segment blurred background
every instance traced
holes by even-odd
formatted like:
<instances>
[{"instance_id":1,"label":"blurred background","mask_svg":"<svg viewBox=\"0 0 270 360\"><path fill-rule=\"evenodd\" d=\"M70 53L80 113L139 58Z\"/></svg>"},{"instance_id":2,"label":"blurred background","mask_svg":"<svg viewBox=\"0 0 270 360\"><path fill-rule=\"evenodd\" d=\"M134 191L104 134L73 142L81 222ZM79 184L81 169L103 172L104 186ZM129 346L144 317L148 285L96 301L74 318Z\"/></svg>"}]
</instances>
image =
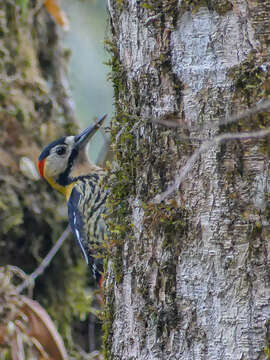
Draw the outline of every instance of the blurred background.
<instances>
[{"instance_id":1,"label":"blurred background","mask_svg":"<svg viewBox=\"0 0 270 360\"><path fill-rule=\"evenodd\" d=\"M109 54L105 51L104 41L108 28L107 0L61 0L60 5L62 10L64 10L69 20L70 26L69 31L64 31L60 29L63 40L64 47L71 50L71 54L69 66L69 84L71 89L75 107L75 113L80 125L82 129L88 126L98 117L108 114L106 125L109 125L110 120L113 110L113 92L111 84L107 79L110 68L104 64L109 60ZM81 344L82 348L91 352L101 346L100 331L101 324L91 312L87 321L83 323L74 322L75 333L74 334L77 344ZM89 147L90 159L96 163L102 163L107 153L109 141L109 134L103 131L99 131L91 141ZM79 334L88 332L88 344L85 344L85 339L81 338ZM88 330L84 329L87 325Z\"/></svg>"},{"instance_id":2,"label":"blurred background","mask_svg":"<svg viewBox=\"0 0 270 360\"><path fill-rule=\"evenodd\" d=\"M66 13L70 23L70 29L67 33L58 25L53 25L54 20L46 9L38 7L44 2L36 0L0 0L0 203L0 310L1 324L9 324L10 317L15 330L14 294L16 287L23 279L12 274L30 274L38 268L67 226L66 206L63 196L52 190L45 181L38 181L35 165L42 148L57 137L69 133L75 133L77 129L73 122L73 117L66 88L66 79L59 64L65 64L69 48L71 52L69 66L69 82L75 106L76 116L82 129L93 123L94 119L107 113L109 122L112 112L112 87L106 79L111 68L103 64L110 58L104 48L104 40L108 26L108 16L106 8L106 0L58 0L61 8ZM71 354L80 352L80 348L88 352L101 347L101 321L97 316L98 297L91 281L88 270L74 239L70 236L44 273L37 279L33 292L34 299L50 314L63 338L68 350ZM8 359L13 347L13 333L9 327L0 327L0 359L3 359L3 345ZM93 161L102 161L101 156L106 134L99 131L91 142L91 157ZM28 350L33 347L31 341L26 340ZM61 42L57 41L60 32ZM31 298L30 292L25 291Z\"/></svg>"},{"instance_id":3,"label":"blurred background","mask_svg":"<svg viewBox=\"0 0 270 360\"><path fill-rule=\"evenodd\" d=\"M96 118L108 113L107 125L112 114L113 94L111 83L107 79L107 75L110 69L104 63L108 60L109 56L106 52L104 44L104 40L108 27L107 0L60 0L61 9L65 11L70 23L69 31L62 31L63 42L65 47L70 49L71 53L69 75L71 90L75 105L76 116L80 124L81 128L85 128ZM99 132L91 142L89 149L91 159L95 162L102 162L106 151L104 147L106 136L104 132ZM109 139L108 133L107 138Z\"/></svg>"}]
</instances>

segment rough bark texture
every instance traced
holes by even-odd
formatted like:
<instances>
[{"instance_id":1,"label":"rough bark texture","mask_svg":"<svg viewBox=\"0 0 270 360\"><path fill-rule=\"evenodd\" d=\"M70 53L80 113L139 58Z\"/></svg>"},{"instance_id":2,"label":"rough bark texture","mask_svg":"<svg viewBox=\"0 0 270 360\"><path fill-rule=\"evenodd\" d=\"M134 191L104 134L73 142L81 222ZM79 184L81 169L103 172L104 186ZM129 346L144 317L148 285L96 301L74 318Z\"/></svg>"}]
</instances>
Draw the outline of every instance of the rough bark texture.
<instances>
[{"instance_id":1,"label":"rough bark texture","mask_svg":"<svg viewBox=\"0 0 270 360\"><path fill-rule=\"evenodd\" d=\"M116 105L116 117L113 123L113 145L116 153L111 176L111 249L106 286L107 297L104 326L106 355L108 359L151 359L264 360L269 354L270 280L269 265L269 200L270 188L268 139L235 141L213 148L201 157L178 191L163 203L152 205L151 198L163 191L198 145L196 141L183 140L182 136L208 138L223 132L250 131L269 125L269 113L225 127L218 124L227 116L251 106L270 94L269 78L270 72L269 44L270 6L269 1L162 1L108 0L113 38L109 44L112 54L112 80L114 85ZM182 128L175 130L155 125L145 118L162 117L179 121Z\"/></svg>"},{"instance_id":2,"label":"rough bark texture","mask_svg":"<svg viewBox=\"0 0 270 360\"><path fill-rule=\"evenodd\" d=\"M74 121L73 108L67 84L66 69L67 54L60 46L57 26L39 1L0 0L0 177L0 265L17 265L28 274L34 271L60 235L67 224L66 207L61 196L52 191L44 181L38 181L33 174L38 157L42 148L57 137L77 132L77 126ZM69 239L44 275L38 279L35 288L35 296L50 312L66 340L70 338L70 323L74 314L74 304L83 301L83 288L85 267L76 265L75 259L81 258L74 245L73 239ZM33 168L31 177L31 167L30 163Z\"/></svg>"}]
</instances>

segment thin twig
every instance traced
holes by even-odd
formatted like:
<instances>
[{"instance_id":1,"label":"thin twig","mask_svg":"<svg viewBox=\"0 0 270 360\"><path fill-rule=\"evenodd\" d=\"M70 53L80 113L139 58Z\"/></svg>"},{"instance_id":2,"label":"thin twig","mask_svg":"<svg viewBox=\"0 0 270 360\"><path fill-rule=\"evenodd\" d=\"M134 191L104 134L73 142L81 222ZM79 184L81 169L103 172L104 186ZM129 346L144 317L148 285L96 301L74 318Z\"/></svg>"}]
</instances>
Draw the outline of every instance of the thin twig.
<instances>
[{"instance_id":1,"label":"thin twig","mask_svg":"<svg viewBox=\"0 0 270 360\"><path fill-rule=\"evenodd\" d=\"M185 124L183 124L179 122L180 118L176 117L172 120L166 120L166 118L162 118L163 117L159 118L149 118L150 121L156 124L158 124L171 128L182 128L186 129L189 127Z\"/></svg>"},{"instance_id":2,"label":"thin twig","mask_svg":"<svg viewBox=\"0 0 270 360\"><path fill-rule=\"evenodd\" d=\"M240 113L229 117L223 121L218 124L220 125L225 125L236 122L243 119L244 118L248 118L261 112L267 111L270 110L270 100L264 100L266 101L262 101L250 109L248 109Z\"/></svg>"},{"instance_id":3,"label":"thin twig","mask_svg":"<svg viewBox=\"0 0 270 360\"><path fill-rule=\"evenodd\" d=\"M221 143L225 141L235 140L239 140L253 138L259 138L264 137L270 134L270 128L265 129L253 132L233 133L227 133L219 135L210 140L203 142L196 152L194 152L192 156L188 159L186 163L180 170L174 181L174 183L168 187L166 191L160 194L156 195L152 201L154 203L159 203L163 201L170 195L179 188L180 185L183 181L192 168L194 164L199 158L202 154L206 152L212 147Z\"/></svg>"},{"instance_id":4,"label":"thin twig","mask_svg":"<svg viewBox=\"0 0 270 360\"><path fill-rule=\"evenodd\" d=\"M267 111L270 110L270 100L264 100L266 101L262 101L258 104L251 108L237 114L230 116L226 119L223 121L221 121L217 124L220 126L229 124L240 121L241 120L245 118L248 118L261 112ZM162 118L150 118L148 119L154 123L155 123L166 126L166 127L177 128L188 128L187 124L182 124L179 122L180 118L175 117L175 119L171 120L167 120L165 116L164 118L160 117ZM201 128L195 128L195 130L201 130Z\"/></svg>"},{"instance_id":5,"label":"thin twig","mask_svg":"<svg viewBox=\"0 0 270 360\"><path fill-rule=\"evenodd\" d=\"M49 265L53 258L56 254L70 233L71 231L70 226L68 226L46 256L41 263L36 269L33 273L31 273L23 283L17 287L17 292L19 293L29 286L34 283L35 279L42 274Z\"/></svg>"}]
</instances>

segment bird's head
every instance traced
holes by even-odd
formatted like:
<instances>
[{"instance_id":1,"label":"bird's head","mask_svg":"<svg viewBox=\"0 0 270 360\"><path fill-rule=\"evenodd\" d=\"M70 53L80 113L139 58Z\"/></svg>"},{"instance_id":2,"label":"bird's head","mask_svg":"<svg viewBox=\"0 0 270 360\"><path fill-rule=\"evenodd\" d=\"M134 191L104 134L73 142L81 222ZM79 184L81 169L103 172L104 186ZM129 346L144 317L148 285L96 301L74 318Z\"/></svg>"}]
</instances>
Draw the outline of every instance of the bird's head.
<instances>
[{"instance_id":1,"label":"bird's head","mask_svg":"<svg viewBox=\"0 0 270 360\"><path fill-rule=\"evenodd\" d=\"M69 136L61 138L53 142L43 149L38 160L38 165L40 176L48 181L51 186L61 192L67 197L69 196L72 188L72 183L74 179L80 176L87 175L97 167L89 162L86 149L89 141L103 123L107 115L105 115L95 124L90 126L76 136Z\"/></svg>"}]
</instances>

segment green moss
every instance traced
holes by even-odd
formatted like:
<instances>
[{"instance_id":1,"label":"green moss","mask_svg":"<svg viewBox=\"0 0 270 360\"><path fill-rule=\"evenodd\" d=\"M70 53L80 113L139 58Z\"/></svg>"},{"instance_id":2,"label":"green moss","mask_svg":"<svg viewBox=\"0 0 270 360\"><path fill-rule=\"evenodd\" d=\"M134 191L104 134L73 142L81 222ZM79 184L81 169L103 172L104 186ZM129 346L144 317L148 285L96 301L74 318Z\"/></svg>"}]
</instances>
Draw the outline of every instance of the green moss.
<instances>
[{"instance_id":1,"label":"green moss","mask_svg":"<svg viewBox=\"0 0 270 360\"><path fill-rule=\"evenodd\" d=\"M144 222L146 226L147 231L161 231L164 233L165 237L163 244L164 247L171 245L175 248L174 244L169 243L171 239L175 239L175 233L181 235L186 225L186 213L185 208L181 209L175 201L176 200L172 200L168 203L154 204L143 204L144 212Z\"/></svg>"},{"instance_id":2,"label":"green moss","mask_svg":"<svg viewBox=\"0 0 270 360\"><path fill-rule=\"evenodd\" d=\"M124 9L127 4L127 1L125 0L116 0L116 9L118 10L119 14L120 16L120 14Z\"/></svg>"},{"instance_id":3,"label":"green moss","mask_svg":"<svg viewBox=\"0 0 270 360\"><path fill-rule=\"evenodd\" d=\"M254 1L253 11L250 14L249 20L254 32L254 39L256 39L260 45L259 51L260 53L260 57L266 55L268 52L270 42L268 30L270 26L270 20L269 16L270 8L270 4L268 0Z\"/></svg>"},{"instance_id":4,"label":"green moss","mask_svg":"<svg viewBox=\"0 0 270 360\"><path fill-rule=\"evenodd\" d=\"M133 228L131 222L131 210L128 199L136 194L136 136L134 128L138 119L129 113L129 103L126 97L129 92L127 89L127 78L125 70L120 63L117 49L112 42L107 40L106 42L107 48L111 55L111 59L107 64L112 68L109 77L113 85L116 115L112 120L111 139L112 147L114 151L114 158L112 162L108 167L109 177L107 183L107 187L111 190L107 202L108 213L106 222L109 229L110 236L106 244L105 272L109 258L113 273L114 280L118 283L121 283L123 275L122 262L124 240L133 238ZM113 284L106 286L105 300L106 300L103 318L103 346L105 359L111 359L110 351L111 351L112 328L114 313L114 297Z\"/></svg>"},{"instance_id":5,"label":"green moss","mask_svg":"<svg viewBox=\"0 0 270 360\"><path fill-rule=\"evenodd\" d=\"M178 0L144 0L139 3L141 7L146 9L149 10L154 11L157 13L163 10L164 16L171 14L172 9L173 10L175 11L177 7Z\"/></svg>"},{"instance_id":6,"label":"green moss","mask_svg":"<svg viewBox=\"0 0 270 360\"><path fill-rule=\"evenodd\" d=\"M233 6L231 2L227 0L221 0L217 1L215 0L211 0L210 3L210 9L213 8L219 15L223 15L227 13L227 12L232 10L233 8Z\"/></svg>"},{"instance_id":7,"label":"green moss","mask_svg":"<svg viewBox=\"0 0 270 360\"><path fill-rule=\"evenodd\" d=\"M251 108L263 101L270 98L270 70L264 64L266 59L257 56L257 52L251 52L246 60L229 70L227 75L233 84L232 89L231 105L233 113L241 113L241 111ZM220 146L220 150L218 154L219 173L223 176L225 175L227 183L235 188L234 194L237 195L237 178L245 176L246 181L250 183L254 180L254 174L245 173L245 164L244 160L254 143L264 155L270 157L270 136L261 139L249 140L249 147L241 141L234 141ZM220 133L233 132L251 132L261 130L270 126L270 112L261 112L251 117L244 118L234 123L220 126ZM230 155L230 160L225 158L229 151ZM224 100L224 95L219 97Z\"/></svg>"},{"instance_id":8,"label":"green moss","mask_svg":"<svg viewBox=\"0 0 270 360\"><path fill-rule=\"evenodd\" d=\"M270 320L268 320L265 325L266 329L266 333L265 342L264 352L268 360L269 358L270 360Z\"/></svg>"},{"instance_id":9,"label":"green moss","mask_svg":"<svg viewBox=\"0 0 270 360\"><path fill-rule=\"evenodd\" d=\"M112 120L111 139L113 151L117 149L114 154L114 160L120 166L109 166L108 170L110 174L107 185L110 190L110 195L107 202L108 210L107 223L110 233L110 239L107 248L109 252L108 255L113 261L113 268L116 281L121 283L122 277L122 248L123 240L128 236L132 236L132 229L130 217L131 211L128 201L129 196L135 193L135 177L136 167L134 154L136 150L134 133L132 132L136 119L128 114L129 104L123 101L124 97L123 94L127 94L127 86L126 73L119 61L117 49L112 42L106 40L107 49L111 55L111 60L107 63L111 68L111 72L109 78L113 84L116 113L116 117Z\"/></svg>"},{"instance_id":10,"label":"green moss","mask_svg":"<svg viewBox=\"0 0 270 360\"><path fill-rule=\"evenodd\" d=\"M263 228L261 223L257 221L250 224L248 232L248 238L250 239L251 245L253 241L254 242L255 239L261 236Z\"/></svg>"},{"instance_id":11,"label":"green moss","mask_svg":"<svg viewBox=\"0 0 270 360\"><path fill-rule=\"evenodd\" d=\"M103 348L104 358L109 360L110 358L111 360L111 340L113 331L112 328L113 321L114 315L114 301L112 296L113 290L112 288L107 287L106 292L106 301L103 312L102 318L103 342Z\"/></svg>"},{"instance_id":12,"label":"green moss","mask_svg":"<svg viewBox=\"0 0 270 360\"><path fill-rule=\"evenodd\" d=\"M154 8L155 7L151 4L145 3L147 2L142 2L140 5L141 7L146 9L153 10Z\"/></svg>"},{"instance_id":13,"label":"green moss","mask_svg":"<svg viewBox=\"0 0 270 360\"><path fill-rule=\"evenodd\" d=\"M216 11L219 15L223 15L232 10L233 7L230 1L226 0L218 0L220 1L212 0L185 0L181 2L181 10L184 11L190 11L194 13L198 12L201 7L206 7L211 11Z\"/></svg>"},{"instance_id":14,"label":"green moss","mask_svg":"<svg viewBox=\"0 0 270 360\"><path fill-rule=\"evenodd\" d=\"M169 42L169 32L175 27L179 13L178 8L178 0L149 0L145 1L142 1L138 3L141 8L145 9L145 12L147 12L149 23L151 27L156 29L162 35L163 39L160 43L161 46L163 46L167 39Z\"/></svg>"},{"instance_id":15,"label":"green moss","mask_svg":"<svg viewBox=\"0 0 270 360\"><path fill-rule=\"evenodd\" d=\"M263 65L263 60L262 58L258 64L255 53L251 53L246 61L230 70L228 76L234 80L235 90L241 97L246 103L251 104L254 100L254 98L258 99L263 98L270 97L270 90L269 71Z\"/></svg>"},{"instance_id":16,"label":"green moss","mask_svg":"<svg viewBox=\"0 0 270 360\"><path fill-rule=\"evenodd\" d=\"M183 11L192 11L190 12L195 13L202 7L206 7L207 5L207 0L185 0L181 2L181 8L179 8Z\"/></svg>"},{"instance_id":17,"label":"green moss","mask_svg":"<svg viewBox=\"0 0 270 360\"><path fill-rule=\"evenodd\" d=\"M107 185L110 190L110 194L107 203L108 210L107 223L110 233L110 238L107 247L108 256L112 259L115 278L117 282L121 282L123 273L122 268L122 247L124 239L128 236L133 237L130 215L131 215L131 210L128 201L129 196L135 193L135 177L134 144L133 137L131 130L134 120L125 114L119 114L114 120L111 134L113 143L117 145L118 150L115 154L115 161L121 162L121 166L115 168L111 167L109 168L110 176Z\"/></svg>"},{"instance_id":18,"label":"green moss","mask_svg":"<svg viewBox=\"0 0 270 360\"><path fill-rule=\"evenodd\" d=\"M159 263L158 264L158 279L156 287L156 296L158 299L160 289L162 288L166 297L166 316L170 317L170 306L175 302L176 282L176 268L182 245L182 238L184 238L188 232L188 215L187 211L184 207L180 207L173 199L169 203L153 204L148 204L143 206L145 212L144 217L144 232L151 238L162 238L162 250L165 260ZM149 295L147 290L147 286L143 285L140 291L147 304L149 301ZM164 314L158 314L159 320L164 317ZM168 328L170 328L170 324L168 322ZM143 284L148 282L146 280ZM156 311L158 313L157 308Z\"/></svg>"},{"instance_id":19,"label":"green moss","mask_svg":"<svg viewBox=\"0 0 270 360\"><path fill-rule=\"evenodd\" d=\"M270 99L270 70L264 66L264 59L262 58L258 61L256 53L252 51L247 60L231 69L228 74L229 78L233 80L234 86L234 94L232 98L232 104L238 105L239 103L246 108L254 106L254 104L258 104L262 100ZM223 131L236 131L234 132L243 131L254 131L269 127L270 125L270 113L269 112L261 112L249 118L244 118L237 122L220 128ZM259 147L262 153L269 157L270 153L269 136L259 140Z\"/></svg>"}]
</instances>

